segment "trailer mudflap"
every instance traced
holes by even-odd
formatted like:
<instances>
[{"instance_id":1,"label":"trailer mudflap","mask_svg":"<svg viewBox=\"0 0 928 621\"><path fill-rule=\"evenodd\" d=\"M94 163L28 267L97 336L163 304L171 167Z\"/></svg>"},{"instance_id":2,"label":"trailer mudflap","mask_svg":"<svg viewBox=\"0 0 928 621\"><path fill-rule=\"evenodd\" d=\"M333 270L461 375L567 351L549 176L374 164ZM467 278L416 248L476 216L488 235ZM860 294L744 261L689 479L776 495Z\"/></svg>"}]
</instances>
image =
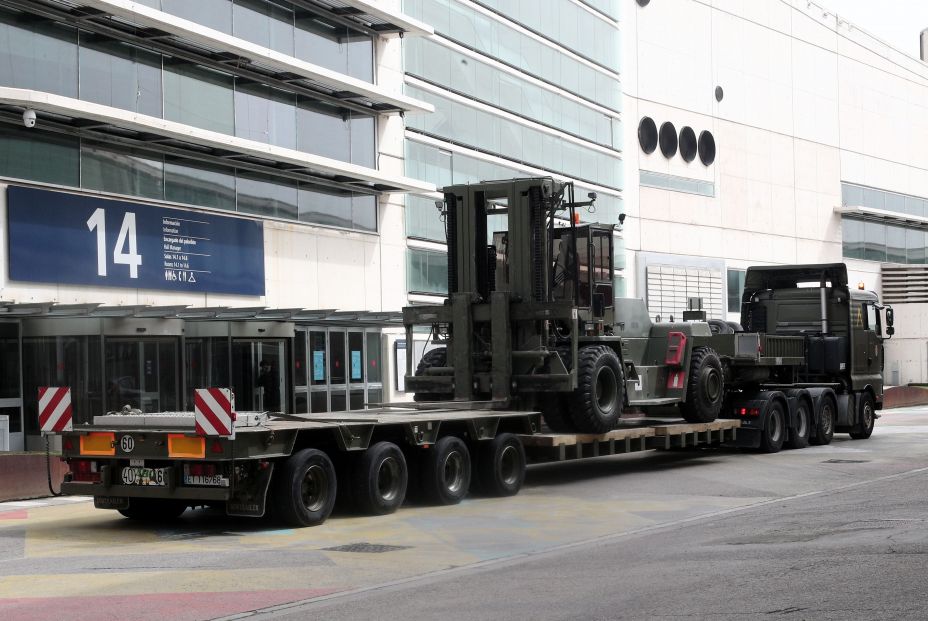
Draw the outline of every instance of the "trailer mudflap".
<instances>
[{"instance_id":1,"label":"trailer mudflap","mask_svg":"<svg viewBox=\"0 0 928 621\"><path fill-rule=\"evenodd\" d=\"M231 516L254 517L261 517L265 514L267 493L274 468L274 462L265 462L267 466L252 464L234 466L243 469L235 473L235 483L231 496L226 504L226 513Z\"/></svg>"}]
</instances>

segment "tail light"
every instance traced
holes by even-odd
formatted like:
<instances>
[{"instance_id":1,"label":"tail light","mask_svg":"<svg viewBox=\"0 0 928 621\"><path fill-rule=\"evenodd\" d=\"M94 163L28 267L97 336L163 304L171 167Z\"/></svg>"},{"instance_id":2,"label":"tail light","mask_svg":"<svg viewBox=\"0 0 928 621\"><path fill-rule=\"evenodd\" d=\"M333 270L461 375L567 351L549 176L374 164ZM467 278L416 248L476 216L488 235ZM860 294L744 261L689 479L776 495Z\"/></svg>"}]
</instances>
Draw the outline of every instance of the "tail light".
<instances>
[{"instance_id":1,"label":"tail light","mask_svg":"<svg viewBox=\"0 0 928 621\"><path fill-rule=\"evenodd\" d=\"M101 482L101 475L98 470L96 461L88 460L72 460L70 463L70 468L73 481L97 483Z\"/></svg>"},{"instance_id":2,"label":"tail light","mask_svg":"<svg viewBox=\"0 0 928 621\"><path fill-rule=\"evenodd\" d=\"M743 416L749 416L756 417L760 415L760 408L750 408L742 407L740 408L736 408L736 415Z\"/></svg>"},{"instance_id":3,"label":"tail light","mask_svg":"<svg viewBox=\"0 0 928 621\"><path fill-rule=\"evenodd\" d=\"M193 476L213 477L219 474L219 469L217 464L207 463L192 463L184 465L186 474Z\"/></svg>"},{"instance_id":4,"label":"tail light","mask_svg":"<svg viewBox=\"0 0 928 621\"><path fill-rule=\"evenodd\" d=\"M665 359L665 364L672 366L681 366L686 349L687 337L683 332L676 331L672 331L668 333L667 349Z\"/></svg>"}]
</instances>

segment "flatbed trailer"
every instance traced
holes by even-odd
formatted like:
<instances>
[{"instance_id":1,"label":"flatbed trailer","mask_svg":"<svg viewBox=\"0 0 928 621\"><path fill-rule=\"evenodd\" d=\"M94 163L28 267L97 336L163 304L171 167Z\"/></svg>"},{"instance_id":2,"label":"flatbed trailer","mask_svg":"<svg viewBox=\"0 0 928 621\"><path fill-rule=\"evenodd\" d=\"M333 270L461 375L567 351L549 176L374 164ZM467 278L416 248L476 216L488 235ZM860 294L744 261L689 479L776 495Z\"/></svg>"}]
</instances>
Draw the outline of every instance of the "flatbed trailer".
<instances>
[{"instance_id":1,"label":"flatbed trailer","mask_svg":"<svg viewBox=\"0 0 928 621\"><path fill-rule=\"evenodd\" d=\"M156 521L178 517L187 507L205 505L223 507L229 515L260 517L268 513L293 526L307 526L323 522L331 512L338 495L363 513L382 514L394 512L408 495L437 504L457 504L472 488L487 496L506 496L518 493L524 480L526 465L680 447L719 445L734 441L741 421L725 420L693 425L677 419L625 418L617 429L601 434L551 433L542 427L541 413L493 409L488 405L459 409L430 404L325 414L283 415L247 412L236 413L234 433L227 436L197 434L194 413L112 414L95 417L93 423L62 432L62 451L72 470L60 487L65 494L94 496L95 507L118 510L129 518Z\"/></svg>"}]
</instances>

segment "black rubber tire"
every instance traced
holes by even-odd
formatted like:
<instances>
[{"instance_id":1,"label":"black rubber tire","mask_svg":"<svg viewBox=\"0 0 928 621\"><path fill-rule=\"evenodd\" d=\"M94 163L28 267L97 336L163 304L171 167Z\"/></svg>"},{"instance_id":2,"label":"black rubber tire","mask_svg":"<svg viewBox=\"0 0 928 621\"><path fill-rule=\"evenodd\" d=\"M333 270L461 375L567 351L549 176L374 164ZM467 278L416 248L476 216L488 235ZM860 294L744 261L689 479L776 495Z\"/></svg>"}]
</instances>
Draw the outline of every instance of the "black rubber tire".
<instances>
[{"instance_id":1,"label":"black rubber tire","mask_svg":"<svg viewBox=\"0 0 928 621\"><path fill-rule=\"evenodd\" d=\"M694 349L691 355L689 375L687 383L686 401L680 405L681 413L686 421L692 423L705 423L715 421L721 410L725 396L724 383L724 375L719 357L713 349L706 347L699 347Z\"/></svg>"},{"instance_id":2,"label":"black rubber tire","mask_svg":"<svg viewBox=\"0 0 928 621\"><path fill-rule=\"evenodd\" d=\"M788 438L784 443L784 448L795 449L800 449L808 447L812 426L812 411L809 402L804 399L799 399L796 408L796 428L789 430Z\"/></svg>"},{"instance_id":3,"label":"black rubber tire","mask_svg":"<svg viewBox=\"0 0 928 621\"><path fill-rule=\"evenodd\" d=\"M465 497L470 487L471 475L471 458L466 444L460 439L454 436L444 436L433 447L427 450L423 458L421 476L423 497L429 502L442 505L457 504Z\"/></svg>"},{"instance_id":4,"label":"black rubber tire","mask_svg":"<svg viewBox=\"0 0 928 621\"><path fill-rule=\"evenodd\" d=\"M425 353L419 362L414 375L418 376L423 375L428 368L435 367L443 367L447 366L447 347L437 347ZM442 393L416 393L412 396L415 402L433 402L453 399L453 395Z\"/></svg>"},{"instance_id":5,"label":"black rubber tire","mask_svg":"<svg viewBox=\"0 0 928 621\"><path fill-rule=\"evenodd\" d=\"M272 491L269 501L273 503L273 513L278 519L291 526L302 527L319 524L325 521L331 513L335 503L337 492L337 481L335 467L326 453L316 449L302 449L281 463L277 464L271 485Z\"/></svg>"},{"instance_id":6,"label":"black rubber tire","mask_svg":"<svg viewBox=\"0 0 928 621\"><path fill-rule=\"evenodd\" d=\"M823 396L820 412L814 427L814 432L810 438L811 445L827 445L831 443L834 434L836 413L836 407L832 399Z\"/></svg>"},{"instance_id":7,"label":"black rubber tire","mask_svg":"<svg viewBox=\"0 0 928 621\"><path fill-rule=\"evenodd\" d=\"M767 453L775 453L781 451L787 433L786 416L783 406L779 401L772 401L768 407L764 428L761 435L760 451Z\"/></svg>"},{"instance_id":8,"label":"black rubber tire","mask_svg":"<svg viewBox=\"0 0 928 621\"><path fill-rule=\"evenodd\" d=\"M583 433L605 433L614 428L620 419L624 404L624 377L620 361L613 349L607 346L584 346L578 353L578 366L577 371L578 387L569 397L569 409L574 430Z\"/></svg>"},{"instance_id":9,"label":"black rubber tire","mask_svg":"<svg viewBox=\"0 0 928 621\"><path fill-rule=\"evenodd\" d=\"M129 498L129 508L117 510L123 516L134 520L153 523L170 521L178 519L188 508L188 504L184 501L168 499Z\"/></svg>"},{"instance_id":10,"label":"black rubber tire","mask_svg":"<svg viewBox=\"0 0 928 621\"><path fill-rule=\"evenodd\" d=\"M539 406L543 419L549 430L555 433L561 433L573 431L574 427L570 414L568 401L565 395L552 393L539 393L541 400Z\"/></svg>"},{"instance_id":11,"label":"black rubber tire","mask_svg":"<svg viewBox=\"0 0 928 621\"><path fill-rule=\"evenodd\" d=\"M392 513L401 506L405 498L408 484L408 470L405 457L401 449L394 443L383 441L371 446L361 454L353 466L351 478L353 490L352 497L358 510L370 515L382 515Z\"/></svg>"},{"instance_id":12,"label":"black rubber tire","mask_svg":"<svg viewBox=\"0 0 928 621\"><path fill-rule=\"evenodd\" d=\"M510 433L501 433L491 440L482 442L478 446L476 470L480 491L486 495L500 497L516 495L520 490L524 482L526 470L526 456L524 448L518 437Z\"/></svg>"},{"instance_id":13,"label":"black rubber tire","mask_svg":"<svg viewBox=\"0 0 928 621\"><path fill-rule=\"evenodd\" d=\"M849 434L852 439L867 439L871 436L875 422L875 411L874 400L872 396L869 392L864 392L860 394L858 409L858 418L853 429Z\"/></svg>"}]
</instances>

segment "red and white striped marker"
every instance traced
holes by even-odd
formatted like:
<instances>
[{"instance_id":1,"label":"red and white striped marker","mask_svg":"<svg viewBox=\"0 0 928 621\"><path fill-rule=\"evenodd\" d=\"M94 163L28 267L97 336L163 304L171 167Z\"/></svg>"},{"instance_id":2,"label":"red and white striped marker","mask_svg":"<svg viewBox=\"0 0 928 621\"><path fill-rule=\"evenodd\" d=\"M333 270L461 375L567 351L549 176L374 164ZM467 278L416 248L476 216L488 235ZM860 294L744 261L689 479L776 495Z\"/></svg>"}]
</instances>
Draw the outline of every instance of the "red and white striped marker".
<instances>
[{"instance_id":1,"label":"red and white striped marker","mask_svg":"<svg viewBox=\"0 0 928 621\"><path fill-rule=\"evenodd\" d=\"M59 432L72 430L72 416L71 391L69 387L40 387L38 391L39 409L39 422L41 432Z\"/></svg>"},{"instance_id":2,"label":"red and white striped marker","mask_svg":"<svg viewBox=\"0 0 928 621\"><path fill-rule=\"evenodd\" d=\"M198 435L207 436L225 436L234 437L235 433L234 424L236 417L234 402L234 394L230 388L202 388L194 390L195 427Z\"/></svg>"}]
</instances>

